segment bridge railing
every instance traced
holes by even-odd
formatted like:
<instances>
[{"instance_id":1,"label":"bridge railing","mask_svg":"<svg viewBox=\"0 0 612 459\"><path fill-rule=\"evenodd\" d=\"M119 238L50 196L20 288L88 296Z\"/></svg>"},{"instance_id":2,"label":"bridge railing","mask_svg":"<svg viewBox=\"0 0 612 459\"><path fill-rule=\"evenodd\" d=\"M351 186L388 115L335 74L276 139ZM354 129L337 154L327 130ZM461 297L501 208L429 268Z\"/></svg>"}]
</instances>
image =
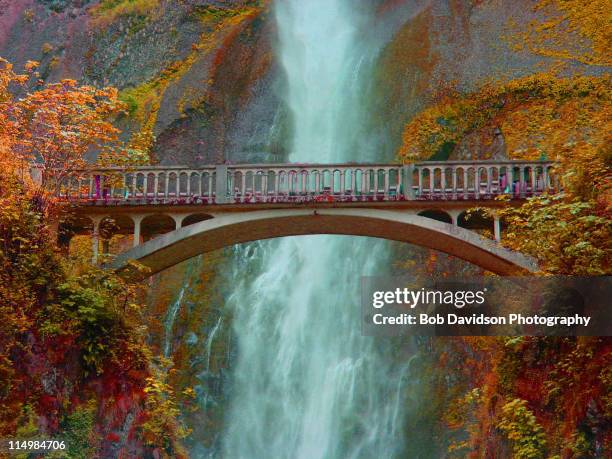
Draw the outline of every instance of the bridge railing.
<instances>
[{"instance_id":1,"label":"bridge railing","mask_svg":"<svg viewBox=\"0 0 612 459\"><path fill-rule=\"evenodd\" d=\"M324 165L302 164L221 165L196 168L151 166L132 169L107 168L77 171L67 177L58 189L60 198L70 201L98 204L193 204L325 202L344 201L451 200L474 199L490 199L501 194L509 194L517 198L523 198L559 187L552 170L554 163L546 161L448 161L444 162L423 162L409 165L387 164L328 164Z\"/></svg>"},{"instance_id":2,"label":"bridge railing","mask_svg":"<svg viewBox=\"0 0 612 459\"><path fill-rule=\"evenodd\" d=\"M417 199L487 199L503 194L509 194L517 198L523 198L540 194L546 191L559 188L559 182L553 171L554 163L549 161L441 161L416 163L412 172L413 192Z\"/></svg>"}]
</instances>

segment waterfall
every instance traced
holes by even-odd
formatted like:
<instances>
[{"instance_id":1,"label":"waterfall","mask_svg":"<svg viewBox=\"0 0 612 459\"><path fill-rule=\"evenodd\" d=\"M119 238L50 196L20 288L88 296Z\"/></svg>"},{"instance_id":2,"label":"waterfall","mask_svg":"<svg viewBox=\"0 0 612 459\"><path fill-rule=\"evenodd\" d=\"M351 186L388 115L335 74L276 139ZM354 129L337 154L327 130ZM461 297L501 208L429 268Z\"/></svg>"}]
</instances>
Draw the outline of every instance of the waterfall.
<instances>
[{"instance_id":1,"label":"waterfall","mask_svg":"<svg viewBox=\"0 0 612 459\"><path fill-rule=\"evenodd\" d=\"M186 292L190 286L194 271L196 272L201 263L201 256L200 256L188 261L182 284L176 299L169 307L164 320L163 356L169 358L172 351L172 345L174 326L177 315L180 309Z\"/></svg>"},{"instance_id":2,"label":"waterfall","mask_svg":"<svg viewBox=\"0 0 612 459\"><path fill-rule=\"evenodd\" d=\"M176 316L183 300L184 295L186 290L188 286L188 282L186 280L182 285L176 300L171 304L166 315L164 322L164 338L163 353L164 357L169 358L172 344L174 321L175 323Z\"/></svg>"},{"instance_id":3,"label":"waterfall","mask_svg":"<svg viewBox=\"0 0 612 459\"><path fill-rule=\"evenodd\" d=\"M277 459L390 458L400 456L403 446L403 420L407 366L392 348L389 341L361 336L359 293L359 276L385 272L389 256L388 243L372 239L335 236L303 236L263 242L235 249L237 260L233 292L227 303L233 314L233 325L238 347L226 424L222 457L234 459ZM360 40L368 17L356 12L358 2L347 0L276 0L275 11L279 37L278 56L286 77L284 100L291 114L294 128L290 160L296 162L334 162L375 160L377 155L359 147L358 132L361 121L367 114L361 92L373 55ZM256 276L245 276L245 268L255 258L258 263Z\"/></svg>"}]
</instances>

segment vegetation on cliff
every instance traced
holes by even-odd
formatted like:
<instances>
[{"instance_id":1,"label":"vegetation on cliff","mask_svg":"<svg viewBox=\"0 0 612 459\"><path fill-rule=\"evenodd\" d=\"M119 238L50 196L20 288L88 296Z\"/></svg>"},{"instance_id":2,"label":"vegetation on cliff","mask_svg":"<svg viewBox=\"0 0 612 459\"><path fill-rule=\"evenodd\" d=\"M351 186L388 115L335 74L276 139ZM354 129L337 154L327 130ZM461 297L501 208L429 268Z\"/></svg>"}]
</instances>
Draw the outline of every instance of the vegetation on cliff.
<instances>
[{"instance_id":1,"label":"vegetation on cliff","mask_svg":"<svg viewBox=\"0 0 612 459\"><path fill-rule=\"evenodd\" d=\"M610 183L612 159L612 147L610 138L612 89L609 76L593 77L578 76L562 78L549 73L542 73L504 83L487 83L477 92L465 94L450 91L441 96L436 104L417 115L406 125L400 157L405 161L428 158L443 150L450 151L470 134L500 129L504 137L509 157L513 159L535 159L548 158L558 162L555 173L561 180L563 191L555 194L529 199L527 203L518 208L508 208L500 212L508 226L503 242L510 247L537 257L545 271L558 274L593 275L610 274L612 257L610 207Z\"/></svg>"},{"instance_id":2,"label":"vegetation on cliff","mask_svg":"<svg viewBox=\"0 0 612 459\"><path fill-rule=\"evenodd\" d=\"M539 338L533 337L467 337L458 339L441 339L437 346L438 366L441 372L435 384L440 397L449 396L444 408L446 428L450 429L452 440L448 449L450 457L468 457L563 458L604 457L604 452L610 450L612 436L609 427L612 416L611 392L612 344L606 337ZM451 390L446 389L444 380L450 376L455 384Z\"/></svg>"},{"instance_id":3,"label":"vegetation on cliff","mask_svg":"<svg viewBox=\"0 0 612 459\"><path fill-rule=\"evenodd\" d=\"M609 28L606 2L540 0L533 5L539 18L526 25L511 24L515 34L507 38L516 52L527 50L548 59L549 70L516 79L484 82L477 90L460 92L447 87L440 89L431 106L416 115L405 126L399 158L407 162L432 158L454 159L465 152L464 146L474 139L487 147L494 141L490 132L501 132L509 159L551 159L557 162L554 172L563 187L558 192L531 198L519 207L509 206L497 212L506 225L502 241L507 247L538 257L543 274L608 275L612 273L612 223L610 211L610 185L612 176L611 111L612 90L609 68L577 73L574 64L578 62L585 66L609 66ZM447 429L448 457L580 458L605 456L612 447L612 378L612 343L608 337L468 337L435 340L426 351L435 355L436 361L430 374L437 411L444 414L441 429ZM487 154L491 155L491 148L481 148Z\"/></svg>"},{"instance_id":4,"label":"vegetation on cliff","mask_svg":"<svg viewBox=\"0 0 612 459\"><path fill-rule=\"evenodd\" d=\"M134 457L180 457L184 454L177 440L187 433L178 421L173 392L164 381L165 373L157 370L161 365L145 342L146 327L139 287L114 274L92 265L86 254L78 250L70 255L62 254L55 243L54 225L59 209L53 197L54 185L62 174L83 164L85 155L93 146L105 150L104 160L120 159L129 160L130 149L117 140L119 132L108 119L122 110L115 90L80 86L69 80L49 85L39 84L33 89L24 85L35 76L34 65L28 66L30 73L16 74L6 61L0 61L0 226L0 428L0 436L7 438L66 438L67 448L64 457L78 458L127 456ZM47 166L42 185L29 179L29 166L34 159ZM14 97L16 91L24 92L21 98Z\"/></svg>"}]
</instances>

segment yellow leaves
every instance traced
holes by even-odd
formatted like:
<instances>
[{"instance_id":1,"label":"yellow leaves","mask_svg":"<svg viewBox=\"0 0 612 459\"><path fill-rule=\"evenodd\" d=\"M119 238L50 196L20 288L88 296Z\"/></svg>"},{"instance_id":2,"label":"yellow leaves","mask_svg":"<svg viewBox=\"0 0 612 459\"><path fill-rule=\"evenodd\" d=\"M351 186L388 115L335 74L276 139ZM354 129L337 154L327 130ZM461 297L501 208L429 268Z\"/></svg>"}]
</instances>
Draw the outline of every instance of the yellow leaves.
<instances>
[{"instance_id":1,"label":"yellow leaves","mask_svg":"<svg viewBox=\"0 0 612 459\"><path fill-rule=\"evenodd\" d=\"M38 68L39 64L37 61L34 61L28 60L24 66L24 69L28 72L30 72Z\"/></svg>"},{"instance_id":2,"label":"yellow leaves","mask_svg":"<svg viewBox=\"0 0 612 459\"><path fill-rule=\"evenodd\" d=\"M487 83L478 91L472 94L447 96L439 103L420 113L406 125L403 134L403 144L399 152L400 158L404 160L426 159L432 156L447 142L457 143L468 134L490 126L500 127L511 155L524 159L535 159L544 153L551 158L568 143L592 139L595 145L601 143L602 133L609 131L611 90L609 77L584 77L560 78L550 73L541 73L499 84Z\"/></svg>"},{"instance_id":3,"label":"yellow leaves","mask_svg":"<svg viewBox=\"0 0 612 459\"><path fill-rule=\"evenodd\" d=\"M534 414L528 409L526 401L518 398L505 404L502 408L502 416L496 427L502 430L513 444L513 457L520 459L541 459L545 458L546 437L543 429L538 422Z\"/></svg>"},{"instance_id":4,"label":"yellow leaves","mask_svg":"<svg viewBox=\"0 0 612 459\"><path fill-rule=\"evenodd\" d=\"M485 132L492 127L498 127L502 130L510 158L532 160L546 157L559 162L554 174L560 178L565 194L531 200L519 208L509 208L500 212L508 225L503 242L512 249L538 257L543 270L550 273L592 275L610 274L612 257L610 212L612 208L612 107L612 90L609 76L560 78L550 73L543 73L497 85L489 83L476 93L448 96L432 107L420 113L405 127L400 157L404 161L429 158L443 147L446 142L459 143L469 134Z\"/></svg>"},{"instance_id":5,"label":"yellow leaves","mask_svg":"<svg viewBox=\"0 0 612 459\"><path fill-rule=\"evenodd\" d=\"M612 40L612 11L608 0L538 0L534 6L534 12L538 14L539 18L531 22L524 29L509 37L511 48L527 48L532 52L542 56L566 60L575 60L588 65L611 66L612 62L609 51L609 47ZM515 22L511 27L517 29Z\"/></svg>"}]
</instances>

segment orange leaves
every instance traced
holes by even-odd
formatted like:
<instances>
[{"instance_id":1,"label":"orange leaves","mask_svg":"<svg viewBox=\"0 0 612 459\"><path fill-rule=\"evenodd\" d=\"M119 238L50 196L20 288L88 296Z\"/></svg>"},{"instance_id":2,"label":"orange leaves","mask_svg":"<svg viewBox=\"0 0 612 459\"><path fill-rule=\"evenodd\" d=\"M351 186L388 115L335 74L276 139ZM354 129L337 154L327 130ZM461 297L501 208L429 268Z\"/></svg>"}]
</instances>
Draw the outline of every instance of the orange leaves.
<instances>
[{"instance_id":1,"label":"orange leaves","mask_svg":"<svg viewBox=\"0 0 612 459\"><path fill-rule=\"evenodd\" d=\"M100 90L88 86L78 87L74 80L64 80L58 83L47 85L44 89L29 94L24 98L15 102L14 107L15 120L19 127L20 135L19 146L24 159L31 161L38 159L42 161L48 169L79 167L85 154L91 148L101 148L104 144L117 141L119 131L107 119L122 112L123 105L117 100L116 90Z\"/></svg>"},{"instance_id":2,"label":"orange leaves","mask_svg":"<svg viewBox=\"0 0 612 459\"><path fill-rule=\"evenodd\" d=\"M16 74L11 64L0 58L0 173L26 176L31 164L36 162L43 166L45 187L49 192L70 171L84 166L86 154L94 154L102 150L121 150L122 145L118 138L120 131L112 124L112 120L125 112L125 106L118 98L118 91L114 88L96 88L92 86L79 86L75 80L67 79L45 85L36 90L28 87L28 81L37 76L35 71L37 64L29 61L25 67L27 74ZM14 89L20 85L23 97L16 97Z\"/></svg>"}]
</instances>

